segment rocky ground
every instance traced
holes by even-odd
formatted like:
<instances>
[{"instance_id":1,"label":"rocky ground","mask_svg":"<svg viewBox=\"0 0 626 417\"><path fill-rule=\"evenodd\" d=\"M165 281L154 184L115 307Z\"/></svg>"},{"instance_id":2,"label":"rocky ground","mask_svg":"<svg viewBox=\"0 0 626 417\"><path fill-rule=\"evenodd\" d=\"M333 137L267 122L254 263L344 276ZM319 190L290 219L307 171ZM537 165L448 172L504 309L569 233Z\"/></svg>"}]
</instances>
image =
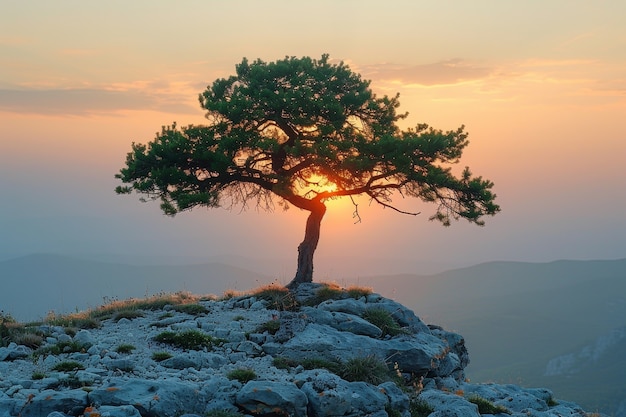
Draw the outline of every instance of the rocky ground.
<instances>
[{"instance_id":1,"label":"rocky ground","mask_svg":"<svg viewBox=\"0 0 626 417\"><path fill-rule=\"evenodd\" d=\"M51 321L22 328L4 325L6 346L0 348L0 417L48 417L81 416L90 417L233 416L337 416L360 417L459 416L502 415L543 417L588 416L577 404L555 399L549 390L524 388L512 385L474 384L465 379L464 369L470 360L462 337L435 326L427 326L407 308L391 300L361 289L349 291L318 284L304 284L291 294L278 287L258 290L246 295L200 300L190 297L183 304L147 305L130 304L76 327L76 322Z\"/></svg>"}]
</instances>

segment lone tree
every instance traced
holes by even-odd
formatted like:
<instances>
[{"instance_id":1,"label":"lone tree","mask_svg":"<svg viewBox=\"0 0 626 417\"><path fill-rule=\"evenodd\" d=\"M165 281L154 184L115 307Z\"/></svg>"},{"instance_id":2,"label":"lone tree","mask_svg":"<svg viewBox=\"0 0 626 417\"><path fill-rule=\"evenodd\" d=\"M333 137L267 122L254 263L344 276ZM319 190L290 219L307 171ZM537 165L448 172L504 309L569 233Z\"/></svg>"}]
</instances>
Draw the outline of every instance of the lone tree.
<instances>
[{"instance_id":1,"label":"lone tree","mask_svg":"<svg viewBox=\"0 0 626 417\"><path fill-rule=\"evenodd\" d=\"M429 218L449 225L452 220L462 218L482 226L484 215L493 215L500 210L491 191L493 183L473 175L467 167L458 177L451 172L450 164L457 162L468 142L464 128L444 132L419 123L416 128L401 131L396 124L408 114L397 114L398 97L377 97L369 87L370 83L342 63L333 65L326 54L319 59L289 57L269 63L258 60L251 63L245 58L236 67L236 75L214 81L199 97L201 105L207 112L208 125L166 126L148 145L133 143L124 168L116 175L125 185L116 187L116 193L125 194L134 191L160 201L163 212L171 216L198 206L212 207L241 205L244 210L251 204L272 211L276 204L286 207L292 205L309 212L303 241L298 247L297 271L289 287L313 281L313 256L319 240L321 222L326 211L325 201L333 198L365 195L378 204L404 214L419 214L401 210L393 205L392 198L399 195L411 196L436 205L436 213Z\"/></svg>"}]
</instances>

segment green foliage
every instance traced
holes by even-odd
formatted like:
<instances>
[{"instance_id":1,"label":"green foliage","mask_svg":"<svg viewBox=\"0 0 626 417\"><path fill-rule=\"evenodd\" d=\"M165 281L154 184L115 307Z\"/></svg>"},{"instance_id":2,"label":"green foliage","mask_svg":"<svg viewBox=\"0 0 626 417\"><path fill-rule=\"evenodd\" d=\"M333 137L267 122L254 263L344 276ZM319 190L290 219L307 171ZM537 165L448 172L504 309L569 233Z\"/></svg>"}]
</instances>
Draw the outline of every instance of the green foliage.
<instances>
[{"instance_id":1,"label":"green foliage","mask_svg":"<svg viewBox=\"0 0 626 417\"><path fill-rule=\"evenodd\" d=\"M343 379L350 382L361 381L369 383L374 385L378 385L383 382L391 380L391 374L388 367L385 362L372 355L361 357L354 357L343 363L341 365L338 375Z\"/></svg>"},{"instance_id":2,"label":"green foliage","mask_svg":"<svg viewBox=\"0 0 626 417\"><path fill-rule=\"evenodd\" d=\"M267 308L282 311L294 311L298 307L292 293L285 287L274 285L269 285L256 289L253 293L257 298L268 302Z\"/></svg>"},{"instance_id":3,"label":"green foliage","mask_svg":"<svg viewBox=\"0 0 626 417\"><path fill-rule=\"evenodd\" d=\"M119 344L121 345L117 346L116 351L118 353L124 354L128 354L137 348L134 345L130 344Z\"/></svg>"},{"instance_id":4,"label":"green foliage","mask_svg":"<svg viewBox=\"0 0 626 417\"><path fill-rule=\"evenodd\" d=\"M363 314L363 318L381 329L382 333L381 338L387 335L394 336L407 333L397 322L387 310L380 308L368 308Z\"/></svg>"},{"instance_id":5,"label":"green foliage","mask_svg":"<svg viewBox=\"0 0 626 417\"><path fill-rule=\"evenodd\" d=\"M480 414L511 414L511 411L506 408L502 406L496 405L492 402L488 400L477 395L473 395L469 397L468 396L467 400L472 403L478 405L478 410Z\"/></svg>"},{"instance_id":6,"label":"green foliage","mask_svg":"<svg viewBox=\"0 0 626 417\"><path fill-rule=\"evenodd\" d=\"M424 401L416 398L411 398L409 405L409 410L412 417L426 417L435 411L434 408Z\"/></svg>"},{"instance_id":7,"label":"green foliage","mask_svg":"<svg viewBox=\"0 0 626 417\"><path fill-rule=\"evenodd\" d=\"M325 283L315 291L315 297L313 302L315 306L316 305L328 300L337 300L345 298L345 293L339 286L332 284Z\"/></svg>"},{"instance_id":8,"label":"green foliage","mask_svg":"<svg viewBox=\"0 0 626 417\"><path fill-rule=\"evenodd\" d=\"M17 324L15 320L11 315L0 310L0 347L8 345L11 338L12 330Z\"/></svg>"},{"instance_id":9,"label":"green foliage","mask_svg":"<svg viewBox=\"0 0 626 417\"><path fill-rule=\"evenodd\" d=\"M352 287L347 288L346 292L350 298L359 299L362 297L372 294L372 289L367 287L352 286Z\"/></svg>"},{"instance_id":10,"label":"green foliage","mask_svg":"<svg viewBox=\"0 0 626 417\"><path fill-rule=\"evenodd\" d=\"M123 183L115 189L118 194L140 193L143 199L158 200L163 213L170 216L200 206L212 208L222 205L248 207L251 202L261 209L275 209L274 197L284 207L291 205L311 212L324 213L326 200L364 194L374 202L406 214L418 214L402 211L393 206L393 197L399 195L412 197L434 205L437 211L429 218L449 225L451 220L464 219L479 225L483 224L482 217L495 214L500 210L491 191L494 183L473 175L467 167L458 177L451 171L451 165L457 163L469 141L463 127L445 132L424 124L402 131L396 123L407 116L396 111L399 106L398 95L377 97L370 88L370 83L343 63L331 63L328 54L319 59L290 57L272 62L242 60L233 76L215 80L200 96L200 104L207 113L208 125L166 126L147 144L133 143L125 164L116 176Z\"/></svg>"},{"instance_id":11,"label":"green foliage","mask_svg":"<svg viewBox=\"0 0 626 417\"><path fill-rule=\"evenodd\" d=\"M127 308L129 309L124 309L119 311L114 314L112 319L115 323L123 319L134 320L132 319L143 317L145 316L143 312L137 309L131 308Z\"/></svg>"},{"instance_id":12,"label":"green foliage","mask_svg":"<svg viewBox=\"0 0 626 417\"><path fill-rule=\"evenodd\" d=\"M244 384L256 378L257 376L253 369L245 368L239 368L231 371L226 375L228 379L236 380Z\"/></svg>"},{"instance_id":13,"label":"green foliage","mask_svg":"<svg viewBox=\"0 0 626 417\"><path fill-rule=\"evenodd\" d=\"M31 375L32 380L40 380L45 378L46 376L46 374L42 372L38 371L34 371L36 372L33 372L32 377Z\"/></svg>"},{"instance_id":14,"label":"green foliage","mask_svg":"<svg viewBox=\"0 0 626 417\"><path fill-rule=\"evenodd\" d=\"M258 326L256 330L257 332L262 333L266 331L271 334L274 335L279 330L280 326L280 321L278 320L270 320Z\"/></svg>"},{"instance_id":15,"label":"green foliage","mask_svg":"<svg viewBox=\"0 0 626 417\"><path fill-rule=\"evenodd\" d=\"M173 356L170 352L162 351L157 351L159 352L154 352L152 355L152 359L157 362L160 362L169 359Z\"/></svg>"},{"instance_id":16,"label":"green foliage","mask_svg":"<svg viewBox=\"0 0 626 417\"><path fill-rule=\"evenodd\" d=\"M205 333L197 330L188 330L180 333L177 333L169 331L163 332L154 337L154 340L161 343L168 344L175 347L191 350L201 350L205 348L211 349L216 344L223 342Z\"/></svg>"},{"instance_id":17,"label":"green foliage","mask_svg":"<svg viewBox=\"0 0 626 417\"><path fill-rule=\"evenodd\" d=\"M207 309L203 306L199 304L181 304L173 307L175 311L191 315L196 316L207 313Z\"/></svg>"},{"instance_id":18,"label":"green foliage","mask_svg":"<svg viewBox=\"0 0 626 417\"><path fill-rule=\"evenodd\" d=\"M60 341L55 344L43 346L36 350L35 354L36 356L49 354L58 355L64 353L74 353L86 351L90 346L89 344L84 344L77 341L72 340L70 341Z\"/></svg>"},{"instance_id":19,"label":"green foliage","mask_svg":"<svg viewBox=\"0 0 626 417\"><path fill-rule=\"evenodd\" d=\"M58 363L54 366L52 368L53 371L64 372L70 372L80 370L84 370L85 368L83 364L79 362L75 361L63 361Z\"/></svg>"}]
</instances>

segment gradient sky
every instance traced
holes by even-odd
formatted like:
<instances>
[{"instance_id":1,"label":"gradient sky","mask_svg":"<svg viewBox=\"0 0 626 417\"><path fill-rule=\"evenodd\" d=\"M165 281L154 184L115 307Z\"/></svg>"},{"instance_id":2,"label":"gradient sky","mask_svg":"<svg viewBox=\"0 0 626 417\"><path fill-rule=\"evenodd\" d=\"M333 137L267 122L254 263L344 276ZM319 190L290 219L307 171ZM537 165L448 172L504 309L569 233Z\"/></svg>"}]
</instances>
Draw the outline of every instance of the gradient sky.
<instances>
[{"instance_id":1,"label":"gradient sky","mask_svg":"<svg viewBox=\"0 0 626 417\"><path fill-rule=\"evenodd\" d=\"M295 271L296 247L302 238L307 213L294 209L267 213L201 209L172 218L163 217L156 203L141 204L136 196L117 196L113 190L118 183L113 176L121 167L132 142L149 142L164 123L204 123L204 117L196 96L216 78L230 76L243 57L270 61L288 56L321 56L324 52L363 75L378 95L400 93L401 110L411 113L403 128L423 122L445 130L465 124L471 141L460 164L493 181L502 211L482 228L460 222L446 228L427 220L435 207L417 205L415 200L400 200L400 207L423 211L417 218L370 206L360 199L361 224L353 224L351 204L333 204L324 220L316 260L316 277L329 278L385 272L425 272L424 262L462 265L493 260L548 261L559 259L612 259L626 256L626 2L560 0L511 2L499 1L205 1L6 1L0 6L0 259L36 252L146 256L185 255L214 260L232 254L278 261L273 274L289 280Z\"/></svg>"}]
</instances>

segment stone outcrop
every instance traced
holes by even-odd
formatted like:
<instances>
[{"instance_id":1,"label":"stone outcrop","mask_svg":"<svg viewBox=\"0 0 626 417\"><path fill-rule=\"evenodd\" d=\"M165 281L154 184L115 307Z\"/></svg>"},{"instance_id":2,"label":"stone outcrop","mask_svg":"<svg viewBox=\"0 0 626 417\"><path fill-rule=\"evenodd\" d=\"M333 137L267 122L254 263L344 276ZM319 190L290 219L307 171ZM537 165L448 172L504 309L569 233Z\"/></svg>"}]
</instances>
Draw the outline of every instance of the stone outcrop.
<instances>
[{"instance_id":1,"label":"stone outcrop","mask_svg":"<svg viewBox=\"0 0 626 417\"><path fill-rule=\"evenodd\" d=\"M345 291L328 300L315 302L319 284L303 284L294 294L295 302L286 304L287 312L278 304L253 295L198 302L203 308L194 314L178 312L171 306L159 311L143 311L140 317L103 320L99 328L68 333L66 328L44 325L39 329L47 337L39 351L14 343L0 348L0 417L153 417L206 416L218 409L223 415L318 417L343 417L476 416L495 413L484 409L486 403L501 413L519 417L586 416L585 412L575 404L554 399L549 390L524 388L512 385L473 384L465 380L465 371L469 358L462 336L424 323L409 309L377 294L366 294L353 299ZM184 349L157 342L154 337L164 332L181 333L191 330L212 342L204 346ZM393 334L366 319L366 312L373 308L387 312L399 330ZM368 377L369 369L350 369L360 363L382 364L384 374ZM80 364L75 369L65 370L57 365L70 362ZM67 348L54 353L54 345ZM120 345L132 345L132 349L122 350Z\"/></svg>"}]
</instances>

